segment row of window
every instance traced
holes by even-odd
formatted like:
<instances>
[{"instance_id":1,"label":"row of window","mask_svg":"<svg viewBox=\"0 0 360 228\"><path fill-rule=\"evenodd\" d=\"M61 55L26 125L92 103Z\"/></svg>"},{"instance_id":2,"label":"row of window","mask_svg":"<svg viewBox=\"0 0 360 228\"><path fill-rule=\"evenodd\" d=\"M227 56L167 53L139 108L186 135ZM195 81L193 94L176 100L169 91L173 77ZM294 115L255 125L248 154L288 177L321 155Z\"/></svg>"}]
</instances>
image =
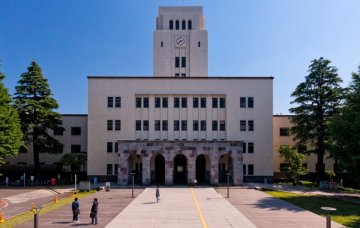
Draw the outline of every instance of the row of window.
<instances>
[{"instance_id":1,"label":"row of window","mask_svg":"<svg viewBox=\"0 0 360 228\"><path fill-rule=\"evenodd\" d=\"M180 67L180 58L181 60L181 67L184 68L186 67L186 57L180 57L182 58L178 57L175 57L175 67L178 68Z\"/></svg>"},{"instance_id":2,"label":"row of window","mask_svg":"<svg viewBox=\"0 0 360 228\"><path fill-rule=\"evenodd\" d=\"M71 135L75 136L79 135L77 136L81 135L81 127L71 127ZM53 132L54 135L63 135L64 128L62 127L55 129Z\"/></svg>"},{"instance_id":3,"label":"row of window","mask_svg":"<svg viewBox=\"0 0 360 228\"><path fill-rule=\"evenodd\" d=\"M187 131L188 127L188 125L187 120L174 120L174 124L173 127L174 131L179 131L180 129L183 131ZM148 131L149 129L149 120L143 120L141 125L141 120L136 120L135 123L135 127L136 131ZM160 121L161 120L155 120L155 131L160 131L161 128L164 132L168 130L168 120L164 120ZM225 131L225 120L218 121L213 119L212 124L212 130L215 131ZM199 131L199 120L193 120L193 131ZM206 131L206 120L201 120L200 123L200 127L201 131Z\"/></svg>"},{"instance_id":4,"label":"row of window","mask_svg":"<svg viewBox=\"0 0 360 228\"><path fill-rule=\"evenodd\" d=\"M188 100L187 97L174 97L174 108L187 108L188 104ZM224 97L213 97L212 100L212 108L225 108L225 105L226 101ZM193 108L206 108L206 97L193 97ZM136 100L136 108L149 108L149 98L147 97L137 97ZM155 97L155 102L154 107L157 108L163 107L164 108L168 108L168 98L166 97Z\"/></svg>"},{"instance_id":5,"label":"row of window","mask_svg":"<svg viewBox=\"0 0 360 228\"><path fill-rule=\"evenodd\" d=\"M290 134L290 132L289 128L280 128L280 136L289 136Z\"/></svg>"},{"instance_id":6,"label":"row of window","mask_svg":"<svg viewBox=\"0 0 360 228\"><path fill-rule=\"evenodd\" d=\"M181 28L182 30L186 30L186 25L188 30L192 30L192 21L190 20L189 19L186 24L186 21L187 20L182 20L181 23ZM179 20L175 20L175 28L177 30L181 29L180 28L180 22ZM172 20L170 20L169 23L169 29L172 30L174 29L174 21Z\"/></svg>"},{"instance_id":7,"label":"row of window","mask_svg":"<svg viewBox=\"0 0 360 228\"><path fill-rule=\"evenodd\" d=\"M245 176L250 175L254 175L254 165L252 164L243 164L243 175Z\"/></svg>"},{"instance_id":8,"label":"row of window","mask_svg":"<svg viewBox=\"0 0 360 228\"><path fill-rule=\"evenodd\" d=\"M246 125L246 120L240 120L240 131L254 131L254 121L252 120L248 120Z\"/></svg>"},{"instance_id":9,"label":"row of window","mask_svg":"<svg viewBox=\"0 0 360 228\"><path fill-rule=\"evenodd\" d=\"M248 107L249 108L253 108L254 106L254 98L252 97L240 97L240 108L244 108Z\"/></svg>"},{"instance_id":10,"label":"row of window","mask_svg":"<svg viewBox=\"0 0 360 228\"><path fill-rule=\"evenodd\" d=\"M107 152L110 153L114 152L117 153L118 151L118 142L107 142Z\"/></svg>"},{"instance_id":11,"label":"row of window","mask_svg":"<svg viewBox=\"0 0 360 228\"><path fill-rule=\"evenodd\" d=\"M245 142L241 145L243 145L243 153L254 153L254 144L253 142L249 142L247 143Z\"/></svg>"},{"instance_id":12,"label":"row of window","mask_svg":"<svg viewBox=\"0 0 360 228\"><path fill-rule=\"evenodd\" d=\"M121 97L108 97L107 103L107 107L110 108L120 108L121 106Z\"/></svg>"},{"instance_id":13,"label":"row of window","mask_svg":"<svg viewBox=\"0 0 360 228\"><path fill-rule=\"evenodd\" d=\"M121 120L107 120L107 130L110 131L114 130L116 131L120 131L121 129Z\"/></svg>"}]
</instances>

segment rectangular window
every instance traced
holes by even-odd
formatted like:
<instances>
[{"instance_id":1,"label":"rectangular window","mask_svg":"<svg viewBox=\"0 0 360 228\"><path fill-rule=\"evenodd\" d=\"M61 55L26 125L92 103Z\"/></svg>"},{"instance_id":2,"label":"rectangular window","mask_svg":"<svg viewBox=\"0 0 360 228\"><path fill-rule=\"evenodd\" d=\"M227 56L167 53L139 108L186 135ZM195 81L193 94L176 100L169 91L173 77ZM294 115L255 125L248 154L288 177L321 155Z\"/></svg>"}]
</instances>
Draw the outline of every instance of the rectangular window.
<instances>
[{"instance_id":1,"label":"rectangular window","mask_svg":"<svg viewBox=\"0 0 360 228\"><path fill-rule=\"evenodd\" d=\"M155 97L155 108L160 108L161 106L161 98L159 97Z\"/></svg>"},{"instance_id":2,"label":"rectangular window","mask_svg":"<svg viewBox=\"0 0 360 228\"><path fill-rule=\"evenodd\" d=\"M201 99L201 108L206 108L206 99L207 98L203 97Z\"/></svg>"},{"instance_id":3,"label":"rectangular window","mask_svg":"<svg viewBox=\"0 0 360 228\"><path fill-rule=\"evenodd\" d=\"M248 164L248 175L254 175L254 165L252 164Z\"/></svg>"},{"instance_id":4,"label":"rectangular window","mask_svg":"<svg viewBox=\"0 0 360 228\"><path fill-rule=\"evenodd\" d=\"M136 100L136 108L141 108L141 100L143 100L139 97L137 97Z\"/></svg>"},{"instance_id":5,"label":"rectangular window","mask_svg":"<svg viewBox=\"0 0 360 228\"><path fill-rule=\"evenodd\" d=\"M180 121L178 120L174 120L174 131L179 131L179 127Z\"/></svg>"},{"instance_id":6,"label":"rectangular window","mask_svg":"<svg viewBox=\"0 0 360 228\"><path fill-rule=\"evenodd\" d=\"M246 97L240 97L240 108L246 108Z\"/></svg>"},{"instance_id":7,"label":"rectangular window","mask_svg":"<svg viewBox=\"0 0 360 228\"><path fill-rule=\"evenodd\" d=\"M63 131L64 131L63 127L61 127L54 129L53 132L54 135L63 135Z\"/></svg>"},{"instance_id":8,"label":"rectangular window","mask_svg":"<svg viewBox=\"0 0 360 228\"><path fill-rule=\"evenodd\" d=\"M198 108L199 106L199 98L198 97L194 97L193 100L193 108Z\"/></svg>"},{"instance_id":9,"label":"rectangular window","mask_svg":"<svg viewBox=\"0 0 360 228\"><path fill-rule=\"evenodd\" d=\"M218 106L218 98L217 97L213 97L212 100L212 108L217 108Z\"/></svg>"},{"instance_id":10,"label":"rectangular window","mask_svg":"<svg viewBox=\"0 0 360 228\"><path fill-rule=\"evenodd\" d=\"M25 146L21 146L19 149L19 153L27 153L27 148Z\"/></svg>"},{"instance_id":11,"label":"rectangular window","mask_svg":"<svg viewBox=\"0 0 360 228\"><path fill-rule=\"evenodd\" d=\"M246 131L246 121L244 120L240 120L240 131Z\"/></svg>"},{"instance_id":12,"label":"rectangular window","mask_svg":"<svg viewBox=\"0 0 360 228\"><path fill-rule=\"evenodd\" d=\"M160 131L160 120L155 120L155 131Z\"/></svg>"},{"instance_id":13,"label":"rectangular window","mask_svg":"<svg viewBox=\"0 0 360 228\"><path fill-rule=\"evenodd\" d=\"M182 120L181 123L181 130L183 131L187 131L187 121L186 120Z\"/></svg>"},{"instance_id":14,"label":"rectangular window","mask_svg":"<svg viewBox=\"0 0 360 228\"><path fill-rule=\"evenodd\" d=\"M107 120L107 129L108 131L112 131L113 129L113 120Z\"/></svg>"},{"instance_id":15,"label":"rectangular window","mask_svg":"<svg viewBox=\"0 0 360 228\"><path fill-rule=\"evenodd\" d=\"M107 164L107 175L112 175L112 164Z\"/></svg>"},{"instance_id":16,"label":"rectangular window","mask_svg":"<svg viewBox=\"0 0 360 228\"><path fill-rule=\"evenodd\" d=\"M182 73L181 75L182 77L186 77L186 73Z\"/></svg>"},{"instance_id":17,"label":"rectangular window","mask_svg":"<svg viewBox=\"0 0 360 228\"><path fill-rule=\"evenodd\" d=\"M164 108L168 108L168 98L167 97L163 97L162 100L162 107Z\"/></svg>"},{"instance_id":18,"label":"rectangular window","mask_svg":"<svg viewBox=\"0 0 360 228\"><path fill-rule=\"evenodd\" d=\"M71 135L81 135L81 127L71 127Z\"/></svg>"},{"instance_id":19,"label":"rectangular window","mask_svg":"<svg viewBox=\"0 0 360 228\"><path fill-rule=\"evenodd\" d=\"M110 108L114 107L113 106L113 97L108 97L108 101L107 106Z\"/></svg>"},{"instance_id":20,"label":"rectangular window","mask_svg":"<svg viewBox=\"0 0 360 228\"><path fill-rule=\"evenodd\" d=\"M182 108L187 108L187 98L186 97L182 97L181 100L181 104Z\"/></svg>"},{"instance_id":21,"label":"rectangular window","mask_svg":"<svg viewBox=\"0 0 360 228\"><path fill-rule=\"evenodd\" d=\"M112 153L113 151L113 143L111 142L107 142L107 151L108 153Z\"/></svg>"},{"instance_id":22,"label":"rectangular window","mask_svg":"<svg viewBox=\"0 0 360 228\"><path fill-rule=\"evenodd\" d=\"M186 57L181 57L181 64L184 69L186 66Z\"/></svg>"},{"instance_id":23,"label":"rectangular window","mask_svg":"<svg viewBox=\"0 0 360 228\"><path fill-rule=\"evenodd\" d=\"M114 145L115 149L115 153L118 153L118 142L113 143L116 145Z\"/></svg>"},{"instance_id":24,"label":"rectangular window","mask_svg":"<svg viewBox=\"0 0 360 228\"><path fill-rule=\"evenodd\" d=\"M217 131L218 129L218 121L214 120L212 122L212 131Z\"/></svg>"},{"instance_id":25,"label":"rectangular window","mask_svg":"<svg viewBox=\"0 0 360 228\"><path fill-rule=\"evenodd\" d=\"M246 164L243 164L243 175L246 176L247 175L246 172Z\"/></svg>"},{"instance_id":26,"label":"rectangular window","mask_svg":"<svg viewBox=\"0 0 360 228\"><path fill-rule=\"evenodd\" d=\"M180 57L175 57L175 67L178 68L180 67Z\"/></svg>"},{"instance_id":27,"label":"rectangular window","mask_svg":"<svg viewBox=\"0 0 360 228\"><path fill-rule=\"evenodd\" d=\"M290 167L289 163L280 163L280 172L288 172Z\"/></svg>"},{"instance_id":28,"label":"rectangular window","mask_svg":"<svg viewBox=\"0 0 360 228\"><path fill-rule=\"evenodd\" d=\"M136 130L137 131L141 131L141 120L136 120L136 128L135 126Z\"/></svg>"},{"instance_id":29,"label":"rectangular window","mask_svg":"<svg viewBox=\"0 0 360 228\"><path fill-rule=\"evenodd\" d=\"M116 108L120 108L121 106L121 97L115 97L115 106Z\"/></svg>"},{"instance_id":30,"label":"rectangular window","mask_svg":"<svg viewBox=\"0 0 360 228\"><path fill-rule=\"evenodd\" d=\"M148 131L149 129L149 120L143 120L143 129L144 131Z\"/></svg>"},{"instance_id":31,"label":"rectangular window","mask_svg":"<svg viewBox=\"0 0 360 228\"><path fill-rule=\"evenodd\" d=\"M225 131L225 120L221 120L220 123L220 131Z\"/></svg>"},{"instance_id":32,"label":"rectangular window","mask_svg":"<svg viewBox=\"0 0 360 228\"><path fill-rule=\"evenodd\" d=\"M120 131L121 129L121 120L115 120L115 131Z\"/></svg>"},{"instance_id":33,"label":"rectangular window","mask_svg":"<svg viewBox=\"0 0 360 228\"><path fill-rule=\"evenodd\" d=\"M243 141L242 146L243 153L246 153L247 149L246 151L246 143L244 142Z\"/></svg>"},{"instance_id":34,"label":"rectangular window","mask_svg":"<svg viewBox=\"0 0 360 228\"><path fill-rule=\"evenodd\" d=\"M168 129L168 121L167 120L163 120L162 123L162 129L163 131L167 131Z\"/></svg>"},{"instance_id":35,"label":"rectangular window","mask_svg":"<svg viewBox=\"0 0 360 228\"><path fill-rule=\"evenodd\" d=\"M254 98L252 97L248 97L248 108L253 108L254 106Z\"/></svg>"},{"instance_id":36,"label":"rectangular window","mask_svg":"<svg viewBox=\"0 0 360 228\"><path fill-rule=\"evenodd\" d=\"M81 145L77 144L72 144L71 147L71 153L80 153L81 151Z\"/></svg>"},{"instance_id":37,"label":"rectangular window","mask_svg":"<svg viewBox=\"0 0 360 228\"><path fill-rule=\"evenodd\" d=\"M178 97L174 97L174 108L179 108L180 106L180 98Z\"/></svg>"},{"instance_id":38,"label":"rectangular window","mask_svg":"<svg viewBox=\"0 0 360 228\"><path fill-rule=\"evenodd\" d=\"M248 120L248 131L254 131L254 121L252 120Z\"/></svg>"},{"instance_id":39,"label":"rectangular window","mask_svg":"<svg viewBox=\"0 0 360 228\"><path fill-rule=\"evenodd\" d=\"M193 120L193 131L199 131L199 121L197 120Z\"/></svg>"},{"instance_id":40,"label":"rectangular window","mask_svg":"<svg viewBox=\"0 0 360 228\"><path fill-rule=\"evenodd\" d=\"M248 145L248 153L254 153L254 143L253 142L249 142Z\"/></svg>"},{"instance_id":41,"label":"rectangular window","mask_svg":"<svg viewBox=\"0 0 360 228\"><path fill-rule=\"evenodd\" d=\"M201 47L201 42L199 40L198 45L198 47Z\"/></svg>"},{"instance_id":42,"label":"rectangular window","mask_svg":"<svg viewBox=\"0 0 360 228\"><path fill-rule=\"evenodd\" d=\"M115 171L115 175L118 175L118 164L115 164L114 171Z\"/></svg>"},{"instance_id":43,"label":"rectangular window","mask_svg":"<svg viewBox=\"0 0 360 228\"><path fill-rule=\"evenodd\" d=\"M175 77L180 77L180 74L179 73L175 73Z\"/></svg>"},{"instance_id":44,"label":"rectangular window","mask_svg":"<svg viewBox=\"0 0 360 228\"><path fill-rule=\"evenodd\" d=\"M206 131L206 120L201 120L201 131Z\"/></svg>"},{"instance_id":45,"label":"rectangular window","mask_svg":"<svg viewBox=\"0 0 360 228\"><path fill-rule=\"evenodd\" d=\"M148 97L144 97L143 100L143 107L145 108L149 108L149 98Z\"/></svg>"},{"instance_id":46,"label":"rectangular window","mask_svg":"<svg viewBox=\"0 0 360 228\"><path fill-rule=\"evenodd\" d=\"M220 98L220 108L225 108L225 98Z\"/></svg>"},{"instance_id":47,"label":"rectangular window","mask_svg":"<svg viewBox=\"0 0 360 228\"><path fill-rule=\"evenodd\" d=\"M280 136L289 136L289 128L280 128Z\"/></svg>"}]
</instances>

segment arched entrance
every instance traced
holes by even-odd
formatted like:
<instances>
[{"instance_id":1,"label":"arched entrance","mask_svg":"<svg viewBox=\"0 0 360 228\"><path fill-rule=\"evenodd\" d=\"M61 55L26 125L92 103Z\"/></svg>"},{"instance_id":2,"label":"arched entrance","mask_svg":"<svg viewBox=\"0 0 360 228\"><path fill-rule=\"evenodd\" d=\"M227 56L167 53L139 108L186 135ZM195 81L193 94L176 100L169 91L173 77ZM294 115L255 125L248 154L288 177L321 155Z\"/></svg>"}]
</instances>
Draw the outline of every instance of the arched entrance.
<instances>
[{"instance_id":1,"label":"arched entrance","mask_svg":"<svg viewBox=\"0 0 360 228\"><path fill-rule=\"evenodd\" d=\"M233 160L230 154L225 154L220 156L219 161L218 167L219 171L219 183L227 183L227 175L225 174L229 173L230 177L230 183L232 183L233 177Z\"/></svg>"},{"instance_id":2,"label":"arched entrance","mask_svg":"<svg viewBox=\"0 0 360 228\"><path fill-rule=\"evenodd\" d=\"M185 156L181 154L175 156L174 161L174 184L187 184L187 160Z\"/></svg>"},{"instance_id":3,"label":"arched entrance","mask_svg":"<svg viewBox=\"0 0 360 228\"><path fill-rule=\"evenodd\" d=\"M196 161L196 179L199 185L200 184L209 184L210 182L210 160L207 155L200 154L202 155L197 156Z\"/></svg>"},{"instance_id":4,"label":"arched entrance","mask_svg":"<svg viewBox=\"0 0 360 228\"><path fill-rule=\"evenodd\" d=\"M157 155L155 158L155 176L154 183L157 184L164 184L165 182L165 158L161 155Z\"/></svg>"},{"instance_id":5,"label":"arched entrance","mask_svg":"<svg viewBox=\"0 0 360 228\"><path fill-rule=\"evenodd\" d=\"M128 184L131 184L132 182L132 177L131 173L134 173L134 183L137 184L142 184L142 160L141 156L136 154L133 154L129 156L128 161L128 171L129 169L128 178Z\"/></svg>"}]
</instances>

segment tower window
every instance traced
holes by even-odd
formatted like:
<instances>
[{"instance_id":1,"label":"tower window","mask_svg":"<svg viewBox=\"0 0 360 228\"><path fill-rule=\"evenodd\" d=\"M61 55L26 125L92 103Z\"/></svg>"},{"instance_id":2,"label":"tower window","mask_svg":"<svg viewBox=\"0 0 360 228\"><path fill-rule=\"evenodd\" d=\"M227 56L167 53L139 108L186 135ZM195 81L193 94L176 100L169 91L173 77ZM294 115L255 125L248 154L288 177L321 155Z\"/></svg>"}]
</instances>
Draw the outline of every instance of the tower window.
<instances>
[{"instance_id":1,"label":"tower window","mask_svg":"<svg viewBox=\"0 0 360 228\"><path fill-rule=\"evenodd\" d=\"M199 40L198 45L198 47L201 47L201 42Z\"/></svg>"},{"instance_id":2,"label":"tower window","mask_svg":"<svg viewBox=\"0 0 360 228\"><path fill-rule=\"evenodd\" d=\"M173 30L173 20L170 20L169 25L169 29L172 30Z\"/></svg>"},{"instance_id":3,"label":"tower window","mask_svg":"<svg viewBox=\"0 0 360 228\"><path fill-rule=\"evenodd\" d=\"M163 41L161 41L161 47L163 47Z\"/></svg>"},{"instance_id":4,"label":"tower window","mask_svg":"<svg viewBox=\"0 0 360 228\"><path fill-rule=\"evenodd\" d=\"M182 22L182 30L185 30L186 28L186 21L184 19Z\"/></svg>"},{"instance_id":5,"label":"tower window","mask_svg":"<svg viewBox=\"0 0 360 228\"><path fill-rule=\"evenodd\" d=\"M179 20L176 20L175 25L175 29L178 30L179 30L180 24L179 25Z\"/></svg>"},{"instance_id":6,"label":"tower window","mask_svg":"<svg viewBox=\"0 0 360 228\"><path fill-rule=\"evenodd\" d=\"M184 69L186 66L186 57L181 57L181 64Z\"/></svg>"},{"instance_id":7,"label":"tower window","mask_svg":"<svg viewBox=\"0 0 360 228\"><path fill-rule=\"evenodd\" d=\"M188 30L192 30L192 21L190 19L188 22Z\"/></svg>"},{"instance_id":8,"label":"tower window","mask_svg":"<svg viewBox=\"0 0 360 228\"><path fill-rule=\"evenodd\" d=\"M176 68L180 67L180 57L175 57L175 66Z\"/></svg>"}]
</instances>

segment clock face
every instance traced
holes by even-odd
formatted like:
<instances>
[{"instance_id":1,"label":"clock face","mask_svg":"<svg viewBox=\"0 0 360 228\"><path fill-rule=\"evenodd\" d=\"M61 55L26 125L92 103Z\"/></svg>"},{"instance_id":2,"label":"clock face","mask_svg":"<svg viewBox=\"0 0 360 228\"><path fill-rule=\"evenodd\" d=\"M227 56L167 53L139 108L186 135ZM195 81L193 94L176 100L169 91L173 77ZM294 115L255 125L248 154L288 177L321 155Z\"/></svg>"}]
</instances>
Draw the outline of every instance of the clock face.
<instances>
[{"instance_id":1,"label":"clock face","mask_svg":"<svg viewBox=\"0 0 360 228\"><path fill-rule=\"evenodd\" d=\"M178 47L185 47L186 41L185 37L183 36L177 36L175 39L175 46Z\"/></svg>"}]
</instances>

